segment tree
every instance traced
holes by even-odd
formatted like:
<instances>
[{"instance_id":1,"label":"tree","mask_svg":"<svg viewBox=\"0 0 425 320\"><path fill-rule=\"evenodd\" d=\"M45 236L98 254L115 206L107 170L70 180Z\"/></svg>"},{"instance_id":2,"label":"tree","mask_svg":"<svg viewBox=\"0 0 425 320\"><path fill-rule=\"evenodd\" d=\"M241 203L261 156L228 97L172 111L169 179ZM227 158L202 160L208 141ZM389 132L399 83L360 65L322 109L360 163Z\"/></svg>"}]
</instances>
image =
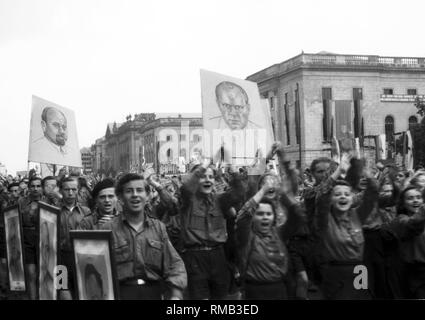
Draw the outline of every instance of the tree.
<instances>
[{"instance_id":1,"label":"tree","mask_svg":"<svg viewBox=\"0 0 425 320\"><path fill-rule=\"evenodd\" d=\"M425 112L425 99L418 96L417 96L414 103L415 107L418 109L417 113L422 117L424 117L421 122L423 124L425 124L425 116L424 118Z\"/></svg>"},{"instance_id":2,"label":"tree","mask_svg":"<svg viewBox=\"0 0 425 320\"><path fill-rule=\"evenodd\" d=\"M418 109L417 113L422 117L423 117L420 124L413 125L411 132L413 141L414 155L414 161L415 165L421 163L425 163L425 105L425 99L417 96L414 105Z\"/></svg>"}]
</instances>

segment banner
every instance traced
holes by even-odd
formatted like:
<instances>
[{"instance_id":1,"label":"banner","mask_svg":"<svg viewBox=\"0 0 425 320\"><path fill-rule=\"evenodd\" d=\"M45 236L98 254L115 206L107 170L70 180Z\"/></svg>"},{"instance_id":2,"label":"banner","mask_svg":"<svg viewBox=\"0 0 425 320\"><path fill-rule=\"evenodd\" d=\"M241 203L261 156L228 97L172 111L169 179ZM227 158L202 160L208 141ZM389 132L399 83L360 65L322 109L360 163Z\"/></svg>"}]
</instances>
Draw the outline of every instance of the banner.
<instances>
[{"instance_id":1,"label":"banner","mask_svg":"<svg viewBox=\"0 0 425 320\"><path fill-rule=\"evenodd\" d=\"M221 159L220 147L224 147L226 156L224 162L239 166L250 166L255 162L258 151L265 157L273 141L273 136L270 111L266 103L261 103L258 87L256 83L219 74L208 71L201 70L202 109L204 133L203 141L204 147L203 154L208 157L213 157L215 162Z\"/></svg>"},{"instance_id":2,"label":"banner","mask_svg":"<svg viewBox=\"0 0 425 320\"><path fill-rule=\"evenodd\" d=\"M82 167L81 162L81 155L79 149L75 118L73 111L43 99L33 96L32 99L32 108L30 129L28 161L41 163L63 165L77 167Z\"/></svg>"}]
</instances>

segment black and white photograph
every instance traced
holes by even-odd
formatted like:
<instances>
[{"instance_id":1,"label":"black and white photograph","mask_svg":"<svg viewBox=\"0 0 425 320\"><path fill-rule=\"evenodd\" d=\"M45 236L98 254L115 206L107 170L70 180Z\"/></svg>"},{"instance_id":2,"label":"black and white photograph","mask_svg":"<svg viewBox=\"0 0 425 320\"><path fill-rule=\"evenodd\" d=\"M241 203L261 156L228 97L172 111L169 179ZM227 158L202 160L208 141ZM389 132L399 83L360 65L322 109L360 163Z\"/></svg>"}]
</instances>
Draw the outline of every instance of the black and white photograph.
<instances>
[{"instance_id":1,"label":"black and white photograph","mask_svg":"<svg viewBox=\"0 0 425 320\"><path fill-rule=\"evenodd\" d=\"M71 231L71 235L74 253L75 269L79 300L113 300L117 299L116 277L112 263L111 252L112 235L110 231Z\"/></svg>"},{"instance_id":2,"label":"black and white photograph","mask_svg":"<svg viewBox=\"0 0 425 320\"><path fill-rule=\"evenodd\" d=\"M38 296L39 300L57 300L57 290L55 286L56 267L59 263L58 262L60 219L60 213L59 209L42 202L39 202L39 212L38 233L39 237L38 246Z\"/></svg>"},{"instance_id":3,"label":"black and white photograph","mask_svg":"<svg viewBox=\"0 0 425 320\"><path fill-rule=\"evenodd\" d=\"M262 301L295 301L297 310L308 310L308 301L370 301L374 304L425 300L425 46L422 40L425 1L309 0L166 0L148 1L126 0L0 0L0 300L75 300L117 300L158 301L172 308L166 313L158 307L158 315L171 318L179 315L201 317L203 310L181 309L177 299L188 305L195 301L231 301L225 309L228 314L230 306L259 306L258 319L267 311ZM151 311L140 306L144 317Z\"/></svg>"},{"instance_id":4,"label":"black and white photograph","mask_svg":"<svg viewBox=\"0 0 425 320\"><path fill-rule=\"evenodd\" d=\"M7 265L9 285L10 291L26 291L26 285L24 265L24 258L22 238L22 226L18 206L14 205L5 209L3 213L4 219L5 236L7 257Z\"/></svg>"},{"instance_id":5,"label":"black and white photograph","mask_svg":"<svg viewBox=\"0 0 425 320\"><path fill-rule=\"evenodd\" d=\"M58 105L35 96L32 96L32 106L31 123L28 161L45 164L54 164L81 167L81 159L79 151L74 112L71 110Z\"/></svg>"}]
</instances>

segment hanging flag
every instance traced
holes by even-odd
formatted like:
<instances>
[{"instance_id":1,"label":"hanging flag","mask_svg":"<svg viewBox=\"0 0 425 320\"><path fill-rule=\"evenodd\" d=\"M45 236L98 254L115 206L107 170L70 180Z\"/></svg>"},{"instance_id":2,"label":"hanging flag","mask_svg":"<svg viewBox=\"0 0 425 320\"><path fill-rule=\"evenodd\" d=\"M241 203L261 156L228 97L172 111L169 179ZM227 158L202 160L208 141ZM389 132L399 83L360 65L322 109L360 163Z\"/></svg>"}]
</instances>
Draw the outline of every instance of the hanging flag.
<instances>
[{"instance_id":1,"label":"hanging flag","mask_svg":"<svg viewBox=\"0 0 425 320\"><path fill-rule=\"evenodd\" d=\"M406 133L407 141L407 146L406 163L406 170L413 170L413 141L410 131L409 129Z\"/></svg>"}]
</instances>

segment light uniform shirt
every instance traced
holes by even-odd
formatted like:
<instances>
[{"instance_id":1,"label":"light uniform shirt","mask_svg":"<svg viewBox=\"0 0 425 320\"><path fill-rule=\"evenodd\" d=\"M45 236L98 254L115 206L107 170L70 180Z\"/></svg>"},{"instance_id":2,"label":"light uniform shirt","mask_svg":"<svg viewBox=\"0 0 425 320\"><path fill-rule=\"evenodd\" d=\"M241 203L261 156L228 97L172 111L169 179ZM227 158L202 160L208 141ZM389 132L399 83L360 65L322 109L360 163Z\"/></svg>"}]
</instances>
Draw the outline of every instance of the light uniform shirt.
<instances>
[{"instance_id":1,"label":"light uniform shirt","mask_svg":"<svg viewBox=\"0 0 425 320\"><path fill-rule=\"evenodd\" d=\"M184 289L187 284L187 276L185 266L181 258L170 242L164 224L158 220L150 217L146 213L144 223L136 230L129 224L124 214L120 214L110 221L104 224L100 229L107 230L112 230L117 274L119 281L137 278L150 281L155 281L164 280L169 286Z\"/></svg>"}]
</instances>

